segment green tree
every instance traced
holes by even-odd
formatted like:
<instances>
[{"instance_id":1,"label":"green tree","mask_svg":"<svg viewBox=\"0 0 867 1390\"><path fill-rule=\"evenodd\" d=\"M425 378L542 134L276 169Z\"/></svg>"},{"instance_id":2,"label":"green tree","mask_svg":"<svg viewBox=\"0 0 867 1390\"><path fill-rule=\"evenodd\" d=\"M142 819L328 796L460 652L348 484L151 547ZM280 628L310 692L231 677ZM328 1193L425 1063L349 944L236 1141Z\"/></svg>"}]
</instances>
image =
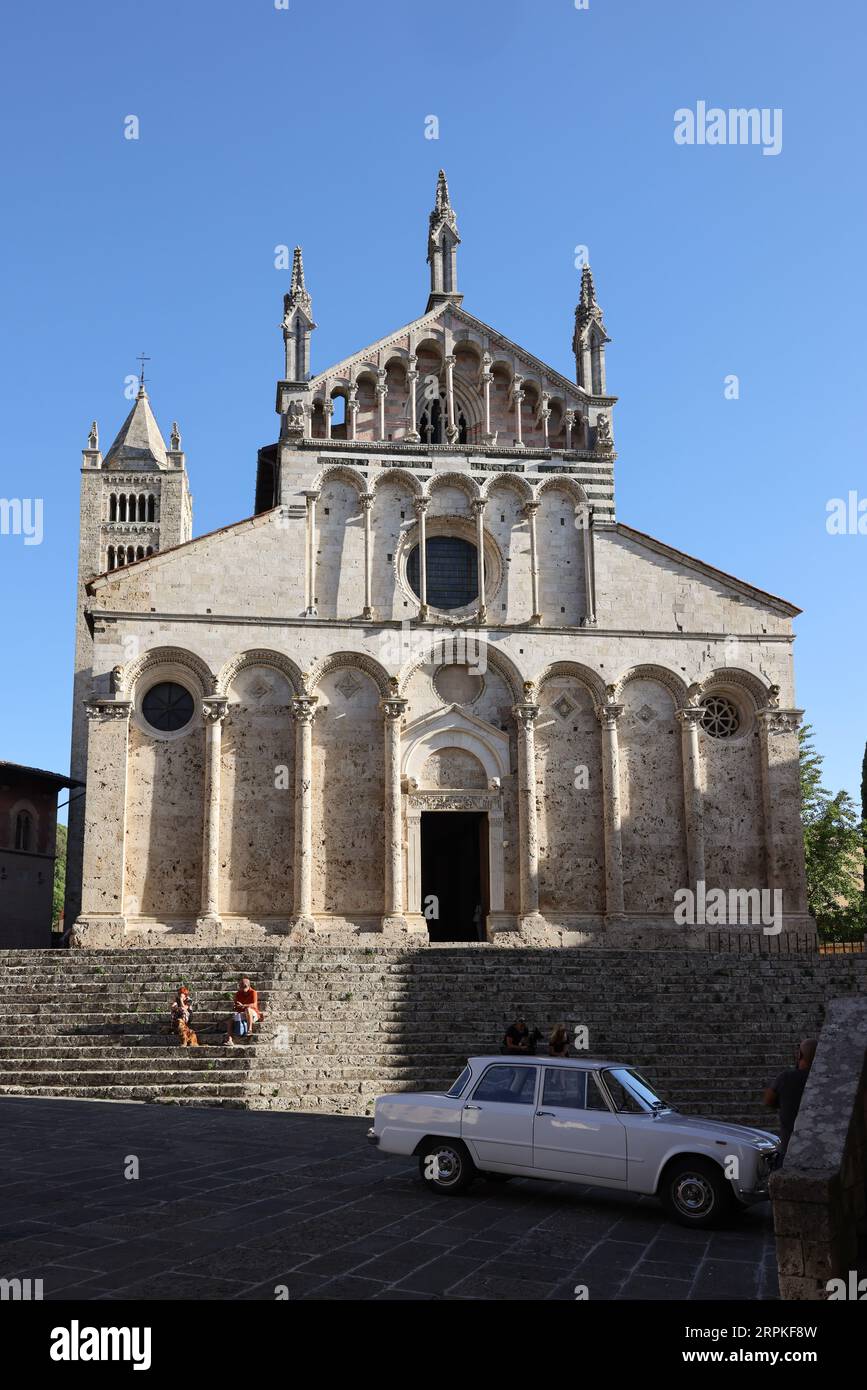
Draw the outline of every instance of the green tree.
<instances>
[{"instance_id":1,"label":"green tree","mask_svg":"<svg viewBox=\"0 0 867 1390\"><path fill-rule=\"evenodd\" d=\"M56 830L56 854L54 871L52 925L55 929L63 912L67 851L67 827L58 823Z\"/></svg>"},{"instance_id":2,"label":"green tree","mask_svg":"<svg viewBox=\"0 0 867 1390\"><path fill-rule=\"evenodd\" d=\"M806 725L800 731L800 774L808 901L821 937L830 940L858 939L864 935L862 864L864 828L853 799L843 790L833 796L822 783L822 757L814 748L812 726Z\"/></svg>"}]
</instances>

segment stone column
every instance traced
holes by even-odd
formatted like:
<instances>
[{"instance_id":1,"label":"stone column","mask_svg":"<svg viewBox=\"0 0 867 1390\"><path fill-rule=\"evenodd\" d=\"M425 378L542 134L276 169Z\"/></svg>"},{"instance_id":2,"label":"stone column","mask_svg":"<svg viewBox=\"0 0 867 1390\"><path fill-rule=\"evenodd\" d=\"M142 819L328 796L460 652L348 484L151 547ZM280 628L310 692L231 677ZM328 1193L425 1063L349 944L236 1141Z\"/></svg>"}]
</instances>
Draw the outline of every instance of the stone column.
<instances>
[{"instance_id":1,"label":"stone column","mask_svg":"<svg viewBox=\"0 0 867 1390\"><path fill-rule=\"evenodd\" d=\"M449 444L455 444L459 437L459 431L456 419L454 389L454 374L455 358L454 354L450 353L445 356L446 374L447 412L448 416L446 434Z\"/></svg>"},{"instance_id":2,"label":"stone column","mask_svg":"<svg viewBox=\"0 0 867 1390\"><path fill-rule=\"evenodd\" d=\"M537 817L535 764L535 747L534 726L541 709L536 703L524 702L512 707L518 729L518 784L520 883L520 924L522 931L545 926L539 910L538 824Z\"/></svg>"},{"instance_id":3,"label":"stone column","mask_svg":"<svg viewBox=\"0 0 867 1390\"><path fill-rule=\"evenodd\" d=\"M522 434L522 413L521 406L525 397L525 393L522 388L523 382L523 377L515 375L513 385L513 400L515 408L516 428L516 447L523 448L524 444Z\"/></svg>"},{"instance_id":4,"label":"stone column","mask_svg":"<svg viewBox=\"0 0 867 1390\"><path fill-rule=\"evenodd\" d=\"M541 404L539 414L543 429L544 447L549 448L549 421L551 413L549 401L550 401L550 396L548 392L543 392L541 398Z\"/></svg>"},{"instance_id":5,"label":"stone column","mask_svg":"<svg viewBox=\"0 0 867 1390\"><path fill-rule=\"evenodd\" d=\"M815 931L814 923L808 914L799 777L799 731L803 710L767 708L758 712L761 750L761 764L768 889L782 892L782 905L787 918L803 918L790 924L799 931Z\"/></svg>"},{"instance_id":6,"label":"stone column","mask_svg":"<svg viewBox=\"0 0 867 1390\"><path fill-rule=\"evenodd\" d=\"M313 763L312 730L318 697L303 694L292 699L292 709L296 727L295 772L295 816L294 908L292 931L301 940L316 929L313 914L313 862L312 839L313 789Z\"/></svg>"},{"instance_id":7,"label":"stone column","mask_svg":"<svg viewBox=\"0 0 867 1390\"><path fill-rule=\"evenodd\" d=\"M539 582L536 519L539 506L538 501L532 501L525 504L522 514L528 519L530 542L531 592L532 605L531 624L538 625L542 620L539 604Z\"/></svg>"},{"instance_id":8,"label":"stone column","mask_svg":"<svg viewBox=\"0 0 867 1390\"><path fill-rule=\"evenodd\" d=\"M374 493L363 493L361 497L364 522L364 569L365 573L364 586L364 604L362 614L363 619L369 620L373 619L372 596L372 553L371 530L371 516L374 499Z\"/></svg>"},{"instance_id":9,"label":"stone column","mask_svg":"<svg viewBox=\"0 0 867 1390\"><path fill-rule=\"evenodd\" d=\"M491 914L503 914L505 910L504 841L504 808L499 804L488 811L489 857L489 909Z\"/></svg>"},{"instance_id":10,"label":"stone column","mask_svg":"<svg viewBox=\"0 0 867 1390\"><path fill-rule=\"evenodd\" d=\"M420 604L418 616L419 621L427 621L429 612L427 600L426 540L426 514L430 501L428 497L420 497L415 499L415 508L419 526L419 574Z\"/></svg>"},{"instance_id":11,"label":"stone column","mask_svg":"<svg viewBox=\"0 0 867 1390\"><path fill-rule=\"evenodd\" d=\"M409 403L410 422L406 435L407 442L419 442L421 438L417 426L417 385L419 374L417 367L417 357L415 353L409 354L407 378L410 392Z\"/></svg>"},{"instance_id":12,"label":"stone column","mask_svg":"<svg viewBox=\"0 0 867 1390\"><path fill-rule=\"evenodd\" d=\"M376 393L378 401L380 440L384 441L386 437L386 415L385 411L388 388L387 383L387 373L385 368L377 368L377 377Z\"/></svg>"},{"instance_id":13,"label":"stone column","mask_svg":"<svg viewBox=\"0 0 867 1390\"><path fill-rule=\"evenodd\" d=\"M407 913L417 915L423 913L421 873L421 810L410 805L407 809L406 817L407 823Z\"/></svg>"},{"instance_id":14,"label":"stone column","mask_svg":"<svg viewBox=\"0 0 867 1390\"><path fill-rule=\"evenodd\" d=\"M592 510L587 506L578 505L575 509L575 525L581 530L582 536L585 588L585 611L582 621L582 627L591 627L596 625L595 562L595 550L592 523Z\"/></svg>"},{"instance_id":15,"label":"stone column","mask_svg":"<svg viewBox=\"0 0 867 1390\"><path fill-rule=\"evenodd\" d=\"M475 499L472 504L476 523L477 566L478 580L478 613L477 620L480 625L485 625L487 618L485 574L484 515L486 499Z\"/></svg>"},{"instance_id":16,"label":"stone column","mask_svg":"<svg viewBox=\"0 0 867 1390\"><path fill-rule=\"evenodd\" d=\"M705 842L703 812L703 798L699 749L699 730L704 713L701 708L689 706L676 712L682 728L682 754L688 870L691 890L696 894L698 882L705 883Z\"/></svg>"},{"instance_id":17,"label":"stone column","mask_svg":"<svg viewBox=\"0 0 867 1390\"><path fill-rule=\"evenodd\" d=\"M480 379L483 390L484 406L484 427L483 442L489 445L493 444L495 438L491 429L491 387L493 378L492 369L493 358L487 350L483 355Z\"/></svg>"},{"instance_id":18,"label":"stone column","mask_svg":"<svg viewBox=\"0 0 867 1390\"><path fill-rule=\"evenodd\" d=\"M354 441L357 436L357 424L358 404L357 385L353 382L348 393L347 400L349 439Z\"/></svg>"},{"instance_id":19,"label":"stone column","mask_svg":"<svg viewBox=\"0 0 867 1390\"><path fill-rule=\"evenodd\" d=\"M623 860L621 830L622 821L621 812L619 755L617 722L623 711L624 705L611 703L596 707L595 712L602 729L602 754L606 903L606 917L615 919L624 915Z\"/></svg>"},{"instance_id":20,"label":"stone column","mask_svg":"<svg viewBox=\"0 0 867 1390\"><path fill-rule=\"evenodd\" d=\"M72 942L75 946L111 947L122 945L125 925L124 894L127 765L128 759L128 726L132 705L130 701L94 697L84 703L87 720L87 759L88 783L85 807L81 913L75 924Z\"/></svg>"},{"instance_id":21,"label":"stone column","mask_svg":"<svg viewBox=\"0 0 867 1390\"><path fill-rule=\"evenodd\" d=\"M409 701L395 695L381 700L380 704L384 717L385 790L384 801L385 843L385 912L382 922L382 930L407 930L403 889L403 842L401 822L401 789L400 764L401 724Z\"/></svg>"},{"instance_id":22,"label":"stone column","mask_svg":"<svg viewBox=\"0 0 867 1390\"><path fill-rule=\"evenodd\" d=\"M575 420L575 412L572 410L567 410L564 417L566 442L565 447L567 452L572 451L572 433Z\"/></svg>"},{"instance_id":23,"label":"stone column","mask_svg":"<svg viewBox=\"0 0 867 1390\"><path fill-rule=\"evenodd\" d=\"M325 438L330 440L332 437L332 419L334 411L334 404L333 399L329 396L323 397L323 410L324 420Z\"/></svg>"},{"instance_id":24,"label":"stone column","mask_svg":"<svg viewBox=\"0 0 867 1390\"><path fill-rule=\"evenodd\" d=\"M320 494L316 491L309 491L305 493L307 504L307 546L306 569L306 616L316 616L316 597L315 593L316 575L316 503Z\"/></svg>"},{"instance_id":25,"label":"stone column","mask_svg":"<svg viewBox=\"0 0 867 1390\"><path fill-rule=\"evenodd\" d=\"M228 711L228 698L208 696L202 702L202 715L206 730L205 775L201 904L201 913L196 927L212 928L221 926L219 895L220 856L221 760L221 745L222 725Z\"/></svg>"}]
</instances>

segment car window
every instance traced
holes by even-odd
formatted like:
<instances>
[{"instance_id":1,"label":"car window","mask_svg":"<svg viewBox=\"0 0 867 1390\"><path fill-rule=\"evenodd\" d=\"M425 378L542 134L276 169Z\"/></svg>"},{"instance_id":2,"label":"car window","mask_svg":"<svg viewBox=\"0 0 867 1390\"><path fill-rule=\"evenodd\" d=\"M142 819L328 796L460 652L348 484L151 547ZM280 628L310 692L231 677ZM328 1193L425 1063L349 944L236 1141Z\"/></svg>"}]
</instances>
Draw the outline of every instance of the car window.
<instances>
[{"instance_id":1,"label":"car window","mask_svg":"<svg viewBox=\"0 0 867 1390\"><path fill-rule=\"evenodd\" d=\"M634 1095L629 1091L612 1071L608 1070L604 1074L604 1079L612 1099L615 1110L620 1113L645 1114L645 1110Z\"/></svg>"},{"instance_id":2,"label":"car window","mask_svg":"<svg viewBox=\"0 0 867 1390\"><path fill-rule=\"evenodd\" d=\"M595 1074L588 1075L586 1109L596 1111L609 1111L609 1106L600 1088Z\"/></svg>"},{"instance_id":3,"label":"car window","mask_svg":"<svg viewBox=\"0 0 867 1390\"><path fill-rule=\"evenodd\" d=\"M586 1093L586 1072L577 1068L545 1068L543 1099L543 1105L563 1108L584 1109Z\"/></svg>"},{"instance_id":4,"label":"car window","mask_svg":"<svg viewBox=\"0 0 867 1390\"><path fill-rule=\"evenodd\" d=\"M482 1101L531 1105L534 1100L537 1068L528 1066L517 1066L497 1065L489 1068L475 1089L473 1100Z\"/></svg>"},{"instance_id":5,"label":"car window","mask_svg":"<svg viewBox=\"0 0 867 1390\"><path fill-rule=\"evenodd\" d=\"M457 1097L460 1095L467 1083L471 1074L469 1066L465 1067L456 1080L446 1093L450 1097Z\"/></svg>"}]
</instances>

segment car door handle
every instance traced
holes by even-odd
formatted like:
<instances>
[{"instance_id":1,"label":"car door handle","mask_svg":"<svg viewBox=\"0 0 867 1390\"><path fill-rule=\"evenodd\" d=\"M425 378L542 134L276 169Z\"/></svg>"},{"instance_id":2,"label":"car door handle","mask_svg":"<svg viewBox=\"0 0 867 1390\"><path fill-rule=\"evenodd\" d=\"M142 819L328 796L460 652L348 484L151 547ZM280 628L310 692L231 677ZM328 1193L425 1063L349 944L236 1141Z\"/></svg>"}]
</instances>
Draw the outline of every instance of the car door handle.
<instances>
[{"instance_id":1,"label":"car door handle","mask_svg":"<svg viewBox=\"0 0 867 1390\"><path fill-rule=\"evenodd\" d=\"M473 1104L466 1104L464 1107L465 1110L481 1110L482 1108L481 1106Z\"/></svg>"},{"instance_id":2,"label":"car door handle","mask_svg":"<svg viewBox=\"0 0 867 1390\"><path fill-rule=\"evenodd\" d=\"M542 1110L538 1110L536 1113L536 1117L554 1117L554 1112L550 1112Z\"/></svg>"}]
</instances>

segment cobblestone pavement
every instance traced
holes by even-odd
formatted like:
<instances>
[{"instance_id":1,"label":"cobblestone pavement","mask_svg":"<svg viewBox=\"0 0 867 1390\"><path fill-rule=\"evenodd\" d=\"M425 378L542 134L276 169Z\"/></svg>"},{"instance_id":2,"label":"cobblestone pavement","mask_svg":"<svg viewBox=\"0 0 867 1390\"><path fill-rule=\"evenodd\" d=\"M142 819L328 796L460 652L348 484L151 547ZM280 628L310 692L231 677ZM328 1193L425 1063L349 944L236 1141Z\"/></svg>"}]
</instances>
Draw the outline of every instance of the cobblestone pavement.
<instances>
[{"instance_id":1,"label":"cobblestone pavement","mask_svg":"<svg viewBox=\"0 0 867 1390\"><path fill-rule=\"evenodd\" d=\"M0 1277L42 1279L45 1299L274 1299L278 1285L290 1299L447 1299L571 1300L582 1283L592 1299L759 1299L777 1297L770 1210L765 1204L749 1211L731 1231L691 1232L668 1223L655 1200L545 1182L476 1183L467 1193L451 1198L426 1193L417 1182L415 1162L381 1157L364 1142L368 1119L32 1099L0 1099ZM139 1178L125 1178L134 1158L138 1160Z\"/></svg>"}]
</instances>

